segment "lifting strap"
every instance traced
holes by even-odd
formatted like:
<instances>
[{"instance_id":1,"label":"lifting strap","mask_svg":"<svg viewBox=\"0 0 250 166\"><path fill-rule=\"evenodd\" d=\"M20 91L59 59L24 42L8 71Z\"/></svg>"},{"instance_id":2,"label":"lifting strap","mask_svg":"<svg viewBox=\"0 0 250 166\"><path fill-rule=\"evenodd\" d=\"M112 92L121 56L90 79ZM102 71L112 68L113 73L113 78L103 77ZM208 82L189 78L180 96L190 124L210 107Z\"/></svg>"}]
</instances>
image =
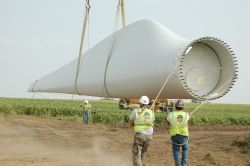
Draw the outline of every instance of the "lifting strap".
<instances>
[{"instance_id":1,"label":"lifting strap","mask_svg":"<svg viewBox=\"0 0 250 166\"><path fill-rule=\"evenodd\" d=\"M83 47L85 35L86 29L89 19L90 4L89 1L91 0L86 0L85 9L85 14L84 18L82 31L80 45L79 53L77 62L77 66L74 85L74 90L72 96L72 100L73 98L73 96L76 92L79 96L80 94L77 86L78 82L78 78L80 69L80 63L83 51Z\"/></svg>"},{"instance_id":2,"label":"lifting strap","mask_svg":"<svg viewBox=\"0 0 250 166\"><path fill-rule=\"evenodd\" d=\"M121 10L122 18L122 22L123 30L125 28L126 24L125 10L124 4L124 0L121 0Z\"/></svg>"},{"instance_id":3,"label":"lifting strap","mask_svg":"<svg viewBox=\"0 0 250 166\"><path fill-rule=\"evenodd\" d=\"M120 9L120 8L125 5L124 4L122 5L123 0L119 0L118 2L116 14L115 20L114 27L112 35L112 39L111 40L109 52L107 61L105 66L104 77L104 82L103 86L102 95L102 97L104 93L104 89L105 91L109 98L110 97L111 97L110 93L108 92L107 85L107 79L106 81L108 67L111 57L115 43L117 32L118 22L120 13ZM123 16L124 18L123 23L125 26L125 16ZM122 14L124 15L124 11ZM121 9L121 10L125 10L123 9Z\"/></svg>"},{"instance_id":4,"label":"lifting strap","mask_svg":"<svg viewBox=\"0 0 250 166\"><path fill-rule=\"evenodd\" d=\"M33 92L32 97L33 100L35 97L35 95L34 88L38 81L39 80L36 80L33 85L32 88L31 92L32 91Z\"/></svg>"}]
</instances>

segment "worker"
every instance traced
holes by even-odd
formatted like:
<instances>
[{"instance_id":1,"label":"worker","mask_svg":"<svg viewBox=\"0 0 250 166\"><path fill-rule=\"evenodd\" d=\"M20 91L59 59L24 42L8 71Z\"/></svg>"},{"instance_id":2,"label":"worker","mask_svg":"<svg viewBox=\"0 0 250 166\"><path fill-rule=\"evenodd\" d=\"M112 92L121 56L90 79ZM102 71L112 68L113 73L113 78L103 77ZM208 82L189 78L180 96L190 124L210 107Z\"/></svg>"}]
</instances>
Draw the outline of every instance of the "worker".
<instances>
[{"instance_id":1,"label":"worker","mask_svg":"<svg viewBox=\"0 0 250 166\"><path fill-rule=\"evenodd\" d=\"M153 129L154 122L155 118L153 111L147 108L149 103L149 98L146 96L142 96L140 99L140 108L136 109L133 110L130 115L130 124L131 128L133 128L135 134L134 135L134 141L132 149L133 159L133 166L144 166L143 159L152 139Z\"/></svg>"},{"instance_id":2,"label":"worker","mask_svg":"<svg viewBox=\"0 0 250 166\"><path fill-rule=\"evenodd\" d=\"M161 101L163 102L160 102L158 106L160 109L162 113L167 113L167 107L165 101Z\"/></svg>"},{"instance_id":3,"label":"worker","mask_svg":"<svg viewBox=\"0 0 250 166\"><path fill-rule=\"evenodd\" d=\"M174 108L174 104L173 100L169 100L169 104L168 109L169 112L173 112Z\"/></svg>"},{"instance_id":4,"label":"worker","mask_svg":"<svg viewBox=\"0 0 250 166\"><path fill-rule=\"evenodd\" d=\"M91 116L90 118L91 112L91 106L88 101L89 100L84 99L86 100L83 100L83 104L81 105L83 108L83 120L84 124L88 124L90 120Z\"/></svg>"},{"instance_id":5,"label":"worker","mask_svg":"<svg viewBox=\"0 0 250 166\"><path fill-rule=\"evenodd\" d=\"M183 111L184 107L184 103L183 100L180 99L176 101L175 107L175 111L169 113L167 119L170 125L169 134L170 132L171 137L173 152L173 154L175 162L175 166L187 166L188 162L188 145L189 135L188 126L188 122L191 117L191 114L188 113ZM182 148L182 159L180 159L180 148Z\"/></svg>"},{"instance_id":6,"label":"worker","mask_svg":"<svg viewBox=\"0 0 250 166\"><path fill-rule=\"evenodd\" d=\"M125 105L125 101L122 99L120 99L118 105L119 105L119 109L125 109L126 108Z\"/></svg>"}]
</instances>

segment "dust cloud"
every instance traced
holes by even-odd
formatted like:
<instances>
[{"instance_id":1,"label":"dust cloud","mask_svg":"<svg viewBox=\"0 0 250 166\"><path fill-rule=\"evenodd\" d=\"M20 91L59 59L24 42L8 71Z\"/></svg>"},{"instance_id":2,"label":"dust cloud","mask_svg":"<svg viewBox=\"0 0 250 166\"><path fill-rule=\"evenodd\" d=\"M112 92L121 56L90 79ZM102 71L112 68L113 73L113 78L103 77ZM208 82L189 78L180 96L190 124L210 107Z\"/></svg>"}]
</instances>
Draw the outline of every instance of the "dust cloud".
<instances>
[{"instance_id":1,"label":"dust cloud","mask_svg":"<svg viewBox=\"0 0 250 166\"><path fill-rule=\"evenodd\" d=\"M50 119L27 116L20 116L6 117L0 114L0 166L90 166L132 166L131 145L133 141L133 134L129 128L98 125L83 125L82 123L69 121L61 121ZM218 165L235 165L244 166L249 165L250 161L249 154L243 154L238 147L232 146L232 142L236 139L244 139L245 135L249 133L250 126L225 126L221 127L215 126L191 126L190 133L191 140L190 143L190 150L189 165L211 165L210 161L204 160L204 156L208 151L212 151ZM151 166L160 166L173 165L173 161L171 149L171 145L166 143L169 138L166 133L165 128L160 128L159 131L155 132L153 140L145 157L145 163Z\"/></svg>"},{"instance_id":2,"label":"dust cloud","mask_svg":"<svg viewBox=\"0 0 250 166\"><path fill-rule=\"evenodd\" d=\"M38 125L32 125L18 122L8 121L10 119L0 118L0 166L13 166L17 165L22 166L76 166L80 165L83 166L132 166L131 153L124 152L118 153L111 150L113 142L104 136L94 136L88 135L88 131L82 132L80 129L78 132L74 129L60 130L53 128L53 132L47 128L42 124ZM65 137L56 135L53 133L63 133L60 135L66 135ZM52 130L52 127L48 128Z\"/></svg>"},{"instance_id":3,"label":"dust cloud","mask_svg":"<svg viewBox=\"0 0 250 166\"><path fill-rule=\"evenodd\" d=\"M131 158L131 154L118 154L114 152L113 153L103 150L102 146L103 146L102 144L106 142L104 138L98 138L93 141L93 148L86 150L83 151L81 155L82 159L81 161L84 165L97 166L130 166L132 162L131 161L130 156Z\"/></svg>"}]
</instances>

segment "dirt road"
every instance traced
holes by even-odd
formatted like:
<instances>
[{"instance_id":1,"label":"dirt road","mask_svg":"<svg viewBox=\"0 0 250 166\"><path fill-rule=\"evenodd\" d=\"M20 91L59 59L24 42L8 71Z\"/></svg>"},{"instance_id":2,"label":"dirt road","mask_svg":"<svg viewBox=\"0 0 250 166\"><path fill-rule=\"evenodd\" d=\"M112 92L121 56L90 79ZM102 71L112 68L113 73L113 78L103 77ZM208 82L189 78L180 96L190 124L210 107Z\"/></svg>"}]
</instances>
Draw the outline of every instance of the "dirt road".
<instances>
[{"instance_id":1,"label":"dirt road","mask_svg":"<svg viewBox=\"0 0 250 166\"><path fill-rule=\"evenodd\" d=\"M132 166L131 153L131 149L133 134L128 127L115 127L99 125L84 125L79 122L62 121L51 119L40 118L29 116L8 116L0 115L0 166L80 166ZM189 162L191 166L219 165L228 166L250 166L250 154L241 153L237 147L231 145L234 139L243 139L245 135L250 132L250 126L230 126L228 127L191 127L190 138L190 160ZM153 141L146 156L146 163L150 166L170 166L174 165L172 155L171 144L168 143L169 137L167 134L166 129L162 127L155 132Z\"/></svg>"}]
</instances>

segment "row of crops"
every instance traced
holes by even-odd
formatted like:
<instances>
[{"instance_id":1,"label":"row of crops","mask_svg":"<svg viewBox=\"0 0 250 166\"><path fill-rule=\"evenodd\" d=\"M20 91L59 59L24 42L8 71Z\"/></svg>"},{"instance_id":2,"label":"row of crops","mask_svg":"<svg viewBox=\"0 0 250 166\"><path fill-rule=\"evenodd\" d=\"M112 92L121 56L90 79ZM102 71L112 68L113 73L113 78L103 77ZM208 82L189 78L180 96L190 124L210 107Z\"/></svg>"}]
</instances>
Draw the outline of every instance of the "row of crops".
<instances>
[{"instance_id":1,"label":"row of crops","mask_svg":"<svg viewBox=\"0 0 250 166\"><path fill-rule=\"evenodd\" d=\"M37 99L20 99L0 98L0 113L5 114L9 114L14 115L18 114L23 115L29 115L47 117L55 117L61 119L81 120L82 116L82 109L80 106L81 101L71 100L59 100ZM190 123L194 125L250 125L250 105L216 104L206 104L199 109L194 115ZM113 124L123 124L128 123L129 119L129 115L130 111L126 110L120 110L118 107L118 101L114 100L103 100L99 101L90 101L92 108L91 114L93 123ZM162 113L156 113L156 122L155 120L156 125L162 125L166 123L166 114ZM185 106L185 110L189 112L198 106L198 104L187 103Z\"/></svg>"}]
</instances>

